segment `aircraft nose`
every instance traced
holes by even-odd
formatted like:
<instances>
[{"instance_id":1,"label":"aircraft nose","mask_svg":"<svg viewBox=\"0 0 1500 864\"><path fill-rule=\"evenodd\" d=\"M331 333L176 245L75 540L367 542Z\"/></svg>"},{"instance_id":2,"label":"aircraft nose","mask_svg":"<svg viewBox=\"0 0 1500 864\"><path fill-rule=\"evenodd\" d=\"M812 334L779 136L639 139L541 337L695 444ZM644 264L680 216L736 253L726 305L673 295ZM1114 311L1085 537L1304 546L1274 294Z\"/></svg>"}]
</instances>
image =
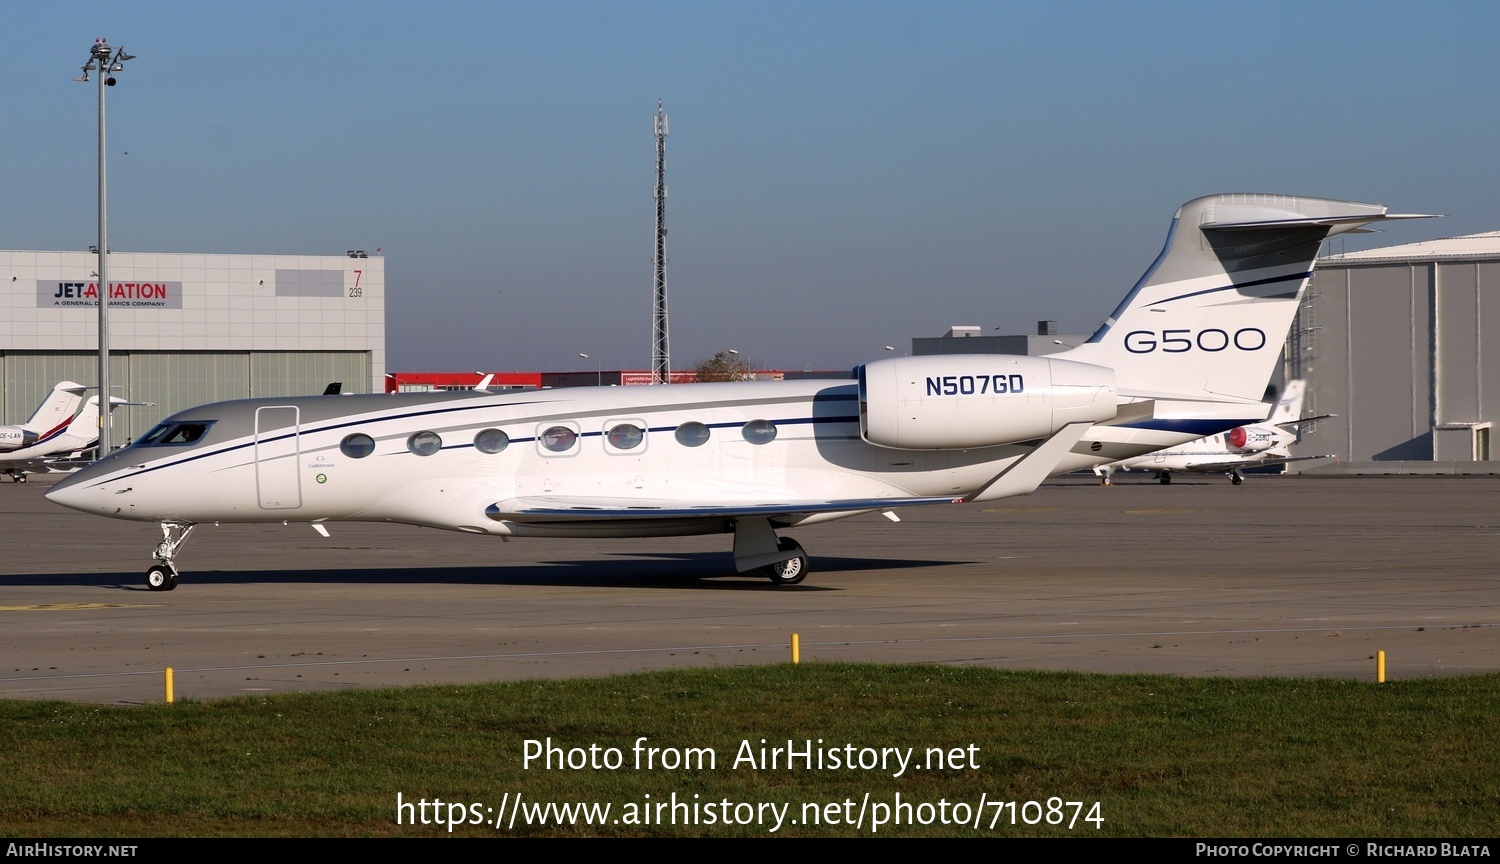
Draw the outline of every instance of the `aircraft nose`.
<instances>
[{"instance_id":1,"label":"aircraft nose","mask_svg":"<svg viewBox=\"0 0 1500 864\"><path fill-rule=\"evenodd\" d=\"M65 507L86 512L99 512L102 492L86 483L87 468L56 483L43 495L46 499Z\"/></svg>"}]
</instances>

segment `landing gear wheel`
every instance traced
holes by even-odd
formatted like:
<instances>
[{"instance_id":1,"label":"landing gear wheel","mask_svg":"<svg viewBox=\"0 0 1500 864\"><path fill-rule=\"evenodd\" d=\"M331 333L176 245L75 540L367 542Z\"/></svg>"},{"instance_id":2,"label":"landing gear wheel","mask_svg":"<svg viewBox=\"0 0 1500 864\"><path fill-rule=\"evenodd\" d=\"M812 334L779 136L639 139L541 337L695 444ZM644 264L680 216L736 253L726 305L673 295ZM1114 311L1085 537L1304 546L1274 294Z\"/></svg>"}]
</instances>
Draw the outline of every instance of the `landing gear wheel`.
<instances>
[{"instance_id":1,"label":"landing gear wheel","mask_svg":"<svg viewBox=\"0 0 1500 864\"><path fill-rule=\"evenodd\" d=\"M15 482L21 484L27 483L27 475L23 473L21 474L16 474L12 475Z\"/></svg>"},{"instance_id":2,"label":"landing gear wheel","mask_svg":"<svg viewBox=\"0 0 1500 864\"><path fill-rule=\"evenodd\" d=\"M1231 474L1231 480L1232 484L1238 486L1243 482L1243 477L1238 474Z\"/></svg>"},{"instance_id":3,"label":"landing gear wheel","mask_svg":"<svg viewBox=\"0 0 1500 864\"><path fill-rule=\"evenodd\" d=\"M1170 473L1163 471L1158 474L1158 480L1161 485L1170 485L1172 481Z\"/></svg>"},{"instance_id":4,"label":"landing gear wheel","mask_svg":"<svg viewBox=\"0 0 1500 864\"><path fill-rule=\"evenodd\" d=\"M174 569L167 565L160 564L152 567L146 572L146 580L148 588L153 591L169 591L175 589L178 583L178 575Z\"/></svg>"},{"instance_id":5,"label":"landing gear wheel","mask_svg":"<svg viewBox=\"0 0 1500 864\"><path fill-rule=\"evenodd\" d=\"M776 585L794 585L803 581L809 571L808 559L800 544L790 538L782 537L777 545L781 551L795 551L798 555L787 560L766 566L762 571Z\"/></svg>"}]
</instances>

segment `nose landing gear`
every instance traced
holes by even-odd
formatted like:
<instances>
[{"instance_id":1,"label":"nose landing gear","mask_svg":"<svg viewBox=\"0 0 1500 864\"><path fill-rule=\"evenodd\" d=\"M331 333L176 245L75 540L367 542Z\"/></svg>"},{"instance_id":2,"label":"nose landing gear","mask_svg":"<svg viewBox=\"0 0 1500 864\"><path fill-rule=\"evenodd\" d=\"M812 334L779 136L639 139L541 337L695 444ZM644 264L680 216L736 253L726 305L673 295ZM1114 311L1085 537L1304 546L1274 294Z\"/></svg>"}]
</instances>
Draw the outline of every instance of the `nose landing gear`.
<instances>
[{"instance_id":1,"label":"nose landing gear","mask_svg":"<svg viewBox=\"0 0 1500 864\"><path fill-rule=\"evenodd\" d=\"M175 556L184 544L197 523L165 521L160 524L163 538L154 551L154 556L158 563L146 571L146 584L151 591L171 591L178 585L178 573L174 566Z\"/></svg>"}]
</instances>

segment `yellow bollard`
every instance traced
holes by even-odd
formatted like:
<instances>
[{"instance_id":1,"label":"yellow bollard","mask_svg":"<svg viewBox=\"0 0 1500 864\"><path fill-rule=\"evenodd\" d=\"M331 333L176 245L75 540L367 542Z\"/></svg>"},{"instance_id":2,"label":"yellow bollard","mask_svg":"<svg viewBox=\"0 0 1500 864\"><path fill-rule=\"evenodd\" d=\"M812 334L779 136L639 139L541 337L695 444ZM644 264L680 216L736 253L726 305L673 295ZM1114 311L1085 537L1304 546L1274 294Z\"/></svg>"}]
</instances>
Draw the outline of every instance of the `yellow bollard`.
<instances>
[{"instance_id":1,"label":"yellow bollard","mask_svg":"<svg viewBox=\"0 0 1500 864\"><path fill-rule=\"evenodd\" d=\"M1386 656L1384 650L1379 650L1376 657L1377 675L1377 683L1384 683L1386 676Z\"/></svg>"},{"instance_id":2,"label":"yellow bollard","mask_svg":"<svg viewBox=\"0 0 1500 864\"><path fill-rule=\"evenodd\" d=\"M169 704L174 703L173 671L172 667L165 668L165 702Z\"/></svg>"},{"instance_id":3,"label":"yellow bollard","mask_svg":"<svg viewBox=\"0 0 1500 864\"><path fill-rule=\"evenodd\" d=\"M799 636L796 632L791 635L791 662L795 665L800 663L800 651Z\"/></svg>"}]
</instances>

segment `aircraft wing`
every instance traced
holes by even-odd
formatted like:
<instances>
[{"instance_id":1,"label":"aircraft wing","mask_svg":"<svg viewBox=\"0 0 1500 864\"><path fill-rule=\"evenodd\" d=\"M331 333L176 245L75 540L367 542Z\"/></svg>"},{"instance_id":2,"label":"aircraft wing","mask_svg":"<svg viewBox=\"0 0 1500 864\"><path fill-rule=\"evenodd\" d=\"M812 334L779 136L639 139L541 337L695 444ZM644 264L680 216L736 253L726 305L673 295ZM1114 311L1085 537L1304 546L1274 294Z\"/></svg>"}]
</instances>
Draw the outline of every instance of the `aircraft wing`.
<instances>
[{"instance_id":1,"label":"aircraft wing","mask_svg":"<svg viewBox=\"0 0 1500 864\"><path fill-rule=\"evenodd\" d=\"M716 519L755 517L798 517L835 513L848 514L899 507L932 504L954 504L1031 493L1046 477L1062 456L1093 426L1088 422L1072 422L1023 457L1011 463L971 496L892 496L850 499L815 499L765 502L750 500L727 503L721 500L690 501L679 499L598 498L559 496L536 496L507 499L486 507L486 517L496 521L538 523Z\"/></svg>"},{"instance_id":2,"label":"aircraft wing","mask_svg":"<svg viewBox=\"0 0 1500 864\"><path fill-rule=\"evenodd\" d=\"M963 499L956 497L895 497L852 499L791 501L771 503L744 502L727 504L723 502L614 498L585 498L554 496L538 496L509 499L490 505L485 514L493 520L532 523L663 519L792 516L840 512L847 513L917 505L961 503Z\"/></svg>"},{"instance_id":3,"label":"aircraft wing","mask_svg":"<svg viewBox=\"0 0 1500 864\"><path fill-rule=\"evenodd\" d=\"M1284 464L1297 461L1324 459L1334 459L1339 458L1331 453L1325 455L1270 457L1252 460L1242 460L1212 463L1197 463L1181 468L1173 468L1172 471L1207 473L1227 472L1236 469L1249 469ZM1143 465L1142 468L1149 468L1149 465Z\"/></svg>"}]
</instances>

